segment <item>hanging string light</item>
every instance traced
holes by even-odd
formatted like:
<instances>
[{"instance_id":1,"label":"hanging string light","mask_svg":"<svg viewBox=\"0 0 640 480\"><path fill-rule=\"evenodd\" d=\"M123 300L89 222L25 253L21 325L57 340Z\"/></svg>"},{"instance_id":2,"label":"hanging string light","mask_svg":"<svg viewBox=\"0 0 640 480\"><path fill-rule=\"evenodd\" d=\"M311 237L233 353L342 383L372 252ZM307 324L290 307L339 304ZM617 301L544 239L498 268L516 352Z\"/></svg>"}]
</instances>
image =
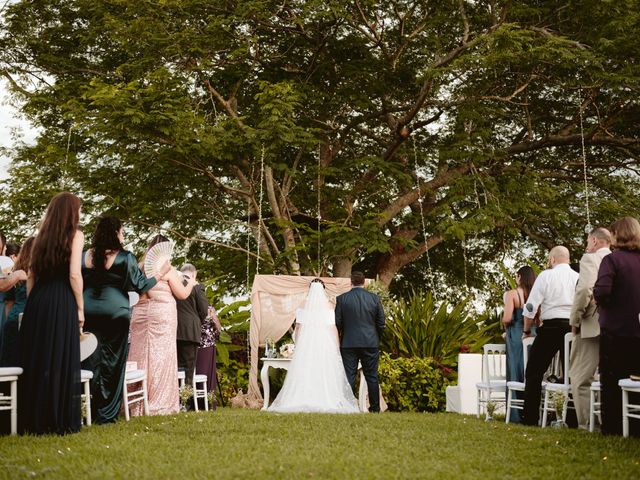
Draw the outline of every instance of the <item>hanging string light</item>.
<instances>
[{"instance_id":1,"label":"hanging string light","mask_svg":"<svg viewBox=\"0 0 640 480\"><path fill-rule=\"evenodd\" d=\"M320 187L321 183L321 144L319 144L318 157L317 180L317 277L321 276L321 240L320 236L321 232L321 191Z\"/></svg>"},{"instance_id":2,"label":"hanging string light","mask_svg":"<svg viewBox=\"0 0 640 480\"><path fill-rule=\"evenodd\" d=\"M423 202L424 198L421 190L420 179L418 172L418 165L416 144L414 137L412 139L414 158L414 167L416 178L416 182L418 193L418 199L420 216L423 236L429 276L429 282L431 287L433 298L436 299L436 292L433 272L431 264L429 251L427 230L426 229L426 225L423 208Z\"/></svg>"},{"instance_id":3,"label":"hanging string light","mask_svg":"<svg viewBox=\"0 0 640 480\"><path fill-rule=\"evenodd\" d=\"M261 152L260 175L259 195L258 212L258 222L257 245L256 275L259 274L260 261L261 235L262 226L263 222L262 215L262 207L264 191L263 185L264 179L264 168L265 148L263 143L262 145Z\"/></svg>"},{"instance_id":4,"label":"hanging string light","mask_svg":"<svg viewBox=\"0 0 640 480\"><path fill-rule=\"evenodd\" d=\"M579 95L579 118L580 122L581 144L582 152L583 174L584 186L585 200L587 224L586 229L588 234L592 229L590 215L590 196L588 180L587 163L585 142L584 133L583 118L582 95Z\"/></svg>"}]
</instances>

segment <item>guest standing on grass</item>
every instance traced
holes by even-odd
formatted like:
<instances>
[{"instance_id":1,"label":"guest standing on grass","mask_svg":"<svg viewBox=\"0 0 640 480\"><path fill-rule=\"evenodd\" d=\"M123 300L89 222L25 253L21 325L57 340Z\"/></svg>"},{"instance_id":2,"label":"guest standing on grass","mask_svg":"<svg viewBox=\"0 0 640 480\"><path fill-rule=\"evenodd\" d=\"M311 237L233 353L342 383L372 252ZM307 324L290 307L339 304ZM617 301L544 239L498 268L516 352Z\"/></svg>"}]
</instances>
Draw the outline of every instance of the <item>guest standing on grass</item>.
<instances>
[{"instance_id":1,"label":"guest standing on grass","mask_svg":"<svg viewBox=\"0 0 640 480\"><path fill-rule=\"evenodd\" d=\"M184 300L189 296L195 283L191 278L186 285L183 285L183 278L177 270L171 269L154 287L141 296L139 302L134 306L131 321L131 342L128 360L137 362L138 369L144 369L147 373L148 393L150 414L155 415L171 414L179 412L179 402L176 341L177 319L176 298ZM170 241L165 237L157 234L150 242L149 249L158 243ZM140 415L143 411L138 403L132 410L132 415Z\"/></svg>"},{"instance_id":2,"label":"guest standing on grass","mask_svg":"<svg viewBox=\"0 0 640 480\"><path fill-rule=\"evenodd\" d=\"M599 359L600 328L598 321L598 313L593 297L593 290L598 274L599 267L603 258L610 253L611 236L609 230L602 228L595 228L587 237L586 253L580 259L579 278L570 317L570 323L574 336L571 348L569 373L574 404L579 428L588 429L589 425L590 403L590 387L598 367Z\"/></svg>"},{"instance_id":3,"label":"guest standing on grass","mask_svg":"<svg viewBox=\"0 0 640 480\"><path fill-rule=\"evenodd\" d=\"M524 325L523 308L528 298L535 281L536 275L533 269L529 266L522 266L516 273L515 279L517 288L504 293L504 312L502 321L506 332L506 339L507 381L511 381L524 382L524 367L522 337ZM520 409L511 408L510 420L514 423L521 423ZM532 326L532 335L535 335L535 326Z\"/></svg>"},{"instance_id":4,"label":"guest standing on grass","mask_svg":"<svg viewBox=\"0 0 640 480\"><path fill-rule=\"evenodd\" d=\"M570 266L570 255L568 249L563 246L555 246L549 253L549 269L544 271L537 277L524 309L524 323L523 338L532 335L532 326L539 308L541 325L537 327L537 334L531 348L525 374L525 390L524 399L523 422L528 425L538 425L539 411L543 376L557 352L561 352L561 359L564 352L564 340L565 334L570 332L569 319L573 303L578 275Z\"/></svg>"},{"instance_id":5,"label":"guest standing on grass","mask_svg":"<svg viewBox=\"0 0 640 480\"><path fill-rule=\"evenodd\" d=\"M180 270L183 275L185 287L189 280L196 282L189 296L183 300L177 300L177 317L178 321L177 332L177 342L178 368L184 368L186 383L191 386L195 370L197 354L201 339L201 330L208 314L208 304L203 285L197 283L197 269L192 264L184 264Z\"/></svg>"},{"instance_id":6,"label":"guest standing on grass","mask_svg":"<svg viewBox=\"0 0 640 480\"><path fill-rule=\"evenodd\" d=\"M215 410L217 405L215 390L217 384L216 363L216 340L219 336L222 329L220 321L214 308L209 305L207 320L202 324L200 345L197 353L196 368L196 373L207 375L207 387L210 392L214 392L212 408Z\"/></svg>"},{"instance_id":7,"label":"guest standing on grass","mask_svg":"<svg viewBox=\"0 0 640 480\"><path fill-rule=\"evenodd\" d=\"M24 434L65 434L79 431L81 424L80 352L79 335L84 321L81 264L84 237L78 228L81 204L80 199L71 193L64 192L57 195L52 199L47 209L34 244L27 284L28 295L19 337L20 366L24 369L18 383L18 430Z\"/></svg>"},{"instance_id":8,"label":"guest standing on grass","mask_svg":"<svg viewBox=\"0 0 640 480\"><path fill-rule=\"evenodd\" d=\"M640 224L634 217L624 217L613 224L610 229L614 251L602 259L593 293L598 306L600 330L600 359L599 364L602 401L602 433L607 434L622 434L622 423L621 390L618 385L618 380L640 374ZM630 418L630 435L640 436L640 421ZM637 394L631 394L630 403L638 403Z\"/></svg>"},{"instance_id":9,"label":"guest standing on grass","mask_svg":"<svg viewBox=\"0 0 640 480\"><path fill-rule=\"evenodd\" d=\"M24 273L24 280L19 281L12 289L7 292L7 301L12 306L8 309L7 316L1 334L3 339L0 357L0 367L7 367L19 365L18 348L19 315L24 312L27 296L27 287L26 283L27 275ZM31 258L31 253L35 237L30 237L24 243L17 258L14 266L14 270L23 272L28 271Z\"/></svg>"},{"instance_id":10,"label":"guest standing on grass","mask_svg":"<svg viewBox=\"0 0 640 480\"><path fill-rule=\"evenodd\" d=\"M84 330L96 335L98 342L98 349L83 362L83 368L92 371L91 390L92 400L91 404L93 421L97 424L114 422L120 410L126 363L129 348L128 337L131 314L128 292L133 291L143 294L155 286L157 282L171 267L166 263L156 277L147 278L140 269L134 255L123 247L123 227L121 221L113 216L103 216L99 220L94 233L91 248L84 254L82 269L84 284L85 322Z\"/></svg>"}]
</instances>

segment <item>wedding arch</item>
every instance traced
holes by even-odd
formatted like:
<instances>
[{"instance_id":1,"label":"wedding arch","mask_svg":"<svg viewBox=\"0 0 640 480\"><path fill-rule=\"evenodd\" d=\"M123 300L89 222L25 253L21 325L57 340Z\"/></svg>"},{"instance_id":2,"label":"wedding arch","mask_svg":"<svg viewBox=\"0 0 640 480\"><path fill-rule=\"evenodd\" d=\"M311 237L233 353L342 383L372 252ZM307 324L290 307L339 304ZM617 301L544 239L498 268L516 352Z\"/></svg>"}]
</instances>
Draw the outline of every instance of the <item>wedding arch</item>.
<instances>
[{"instance_id":1,"label":"wedding arch","mask_svg":"<svg viewBox=\"0 0 640 480\"><path fill-rule=\"evenodd\" d=\"M318 277L310 276L278 275L255 275L251 295L250 348L249 398L262 400L262 395L258 380L259 348L265 345L266 338L277 342L285 335L294 322L296 309L303 307L311 280ZM334 304L337 296L351 289L350 278L320 277L325 284L329 299Z\"/></svg>"}]
</instances>

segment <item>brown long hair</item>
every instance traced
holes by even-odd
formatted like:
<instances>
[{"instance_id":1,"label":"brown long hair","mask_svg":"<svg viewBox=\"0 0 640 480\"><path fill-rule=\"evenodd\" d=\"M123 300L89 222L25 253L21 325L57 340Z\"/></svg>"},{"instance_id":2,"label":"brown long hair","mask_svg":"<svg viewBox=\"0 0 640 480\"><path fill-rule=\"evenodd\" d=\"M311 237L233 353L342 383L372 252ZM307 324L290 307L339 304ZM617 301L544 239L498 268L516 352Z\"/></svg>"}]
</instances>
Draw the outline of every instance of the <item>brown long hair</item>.
<instances>
[{"instance_id":1,"label":"brown long hair","mask_svg":"<svg viewBox=\"0 0 640 480\"><path fill-rule=\"evenodd\" d=\"M35 237L29 237L23 244L16 262L14 266L14 270L23 270L28 273L30 267L31 257Z\"/></svg>"},{"instance_id":2,"label":"brown long hair","mask_svg":"<svg viewBox=\"0 0 640 480\"><path fill-rule=\"evenodd\" d=\"M520 282L518 286L522 289L524 293L524 297L523 301L526 302L536 279L536 274L532 267L528 266L523 266L516 272L520 277Z\"/></svg>"},{"instance_id":3,"label":"brown long hair","mask_svg":"<svg viewBox=\"0 0 640 480\"><path fill-rule=\"evenodd\" d=\"M615 238L614 247L616 248L628 250L640 250L640 223L633 217L628 216L620 219L613 223L609 229Z\"/></svg>"},{"instance_id":4,"label":"brown long hair","mask_svg":"<svg viewBox=\"0 0 640 480\"><path fill-rule=\"evenodd\" d=\"M53 197L48 206L33 247L31 263L31 272L36 278L53 275L63 269L68 270L71 253L71 245L79 224L79 211L82 201L75 195L68 192L62 192Z\"/></svg>"}]
</instances>

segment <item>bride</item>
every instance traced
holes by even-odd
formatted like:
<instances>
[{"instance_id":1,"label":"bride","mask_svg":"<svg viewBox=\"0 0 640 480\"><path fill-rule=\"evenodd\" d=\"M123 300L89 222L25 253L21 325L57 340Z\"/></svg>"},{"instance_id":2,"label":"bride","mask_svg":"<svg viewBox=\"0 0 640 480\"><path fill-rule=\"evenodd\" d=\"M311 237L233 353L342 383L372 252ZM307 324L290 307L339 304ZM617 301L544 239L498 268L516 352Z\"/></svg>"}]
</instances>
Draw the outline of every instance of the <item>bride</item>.
<instances>
[{"instance_id":1,"label":"bride","mask_svg":"<svg viewBox=\"0 0 640 480\"><path fill-rule=\"evenodd\" d=\"M267 411L278 412L359 413L355 398L346 377L340 353L338 332L336 327L334 310L326 295L323 282L319 279L314 279L310 285L308 297L304 308L297 310L294 336L295 344L295 352L281 391Z\"/></svg>"}]
</instances>

